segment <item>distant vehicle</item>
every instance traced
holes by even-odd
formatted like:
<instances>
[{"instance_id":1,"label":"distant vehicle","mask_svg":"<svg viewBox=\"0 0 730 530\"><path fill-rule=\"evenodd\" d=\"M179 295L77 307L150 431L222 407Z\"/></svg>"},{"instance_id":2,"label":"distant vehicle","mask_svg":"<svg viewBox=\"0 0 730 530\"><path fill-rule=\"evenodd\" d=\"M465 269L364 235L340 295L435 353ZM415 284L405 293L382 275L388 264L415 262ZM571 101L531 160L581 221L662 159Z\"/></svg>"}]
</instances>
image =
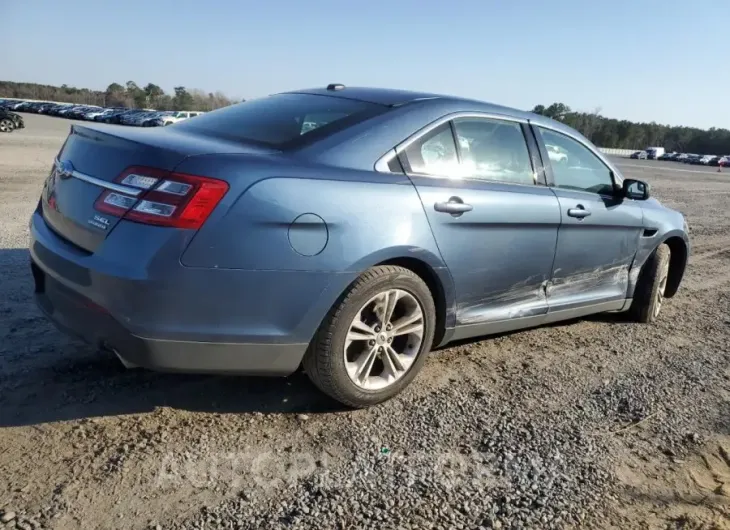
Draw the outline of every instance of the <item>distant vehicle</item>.
<instances>
[{"instance_id":1,"label":"distant vehicle","mask_svg":"<svg viewBox=\"0 0 730 530\"><path fill-rule=\"evenodd\" d=\"M712 156L708 163L708 165L716 167L719 166L719 161L721 157L719 156Z\"/></svg>"},{"instance_id":2,"label":"distant vehicle","mask_svg":"<svg viewBox=\"0 0 730 530\"><path fill-rule=\"evenodd\" d=\"M118 124L122 123L122 119L125 119L131 115L132 115L140 111L137 109L121 109L104 117L104 123Z\"/></svg>"},{"instance_id":3,"label":"distant vehicle","mask_svg":"<svg viewBox=\"0 0 730 530\"><path fill-rule=\"evenodd\" d=\"M177 111L170 115L165 117L164 120L163 125L167 126L178 122L184 120L203 114L205 112L197 111Z\"/></svg>"},{"instance_id":4,"label":"distant vehicle","mask_svg":"<svg viewBox=\"0 0 730 530\"><path fill-rule=\"evenodd\" d=\"M96 118L104 115L110 112L112 110L105 108L100 108L96 109L93 109L86 112L83 116L84 119L92 121L97 121Z\"/></svg>"},{"instance_id":5,"label":"distant vehicle","mask_svg":"<svg viewBox=\"0 0 730 530\"><path fill-rule=\"evenodd\" d=\"M430 349L455 341L562 321L604 311L625 311L634 322L655 323L666 301L679 289L690 250L684 216L651 197L648 183L628 178L584 136L564 124L542 116L476 101L396 90L331 86L271 96L217 110L171 126L144 131L75 123L55 159L29 223L29 271L38 308L62 329L119 356L125 365L173 371L287 376L302 367L317 387L349 407L366 407L385 401L408 386L425 363ZM548 144L561 147L569 162L536 164ZM305 132L304 123L319 124Z\"/></svg>"},{"instance_id":6,"label":"distant vehicle","mask_svg":"<svg viewBox=\"0 0 730 530\"><path fill-rule=\"evenodd\" d=\"M654 160L658 159L658 157L664 154L666 150L662 147L649 147L644 150L647 154L647 159Z\"/></svg>"},{"instance_id":7,"label":"distant vehicle","mask_svg":"<svg viewBox=\"0 0 730 530\"><path fill-rule=\"evenodd\" d=\"M136 109L136 110L128 112L120 116L120 120L119 123L125 125L131 125L138 126L153 113L149 111L142 109Z\"/></svg>"},{"instance_id":8,"label":"distant vehicle","mask_svg":"<svg viewBox=\"0 0 730 530\"><path fill-rule=\"evenodd\" d=\"M704 155L700 157L699 157L697 161L698 166L699 165L710 165L713 159L717 158L716 156L712 155Z\"/></svg>"},{"instance_id":9,"label":"distant vehicle","mask_svg":"<svg viewBox=\"0 0 730 530\"><path fill-rule=\"evenodd\" d=\"M9 133L15 130L17 121L16 116L20 119L21 124L23 119L18 115L5 109L0 109L0 132L5 133Z\"/></svg>"},{"instance_id":10,"label":"distant vehicle","mask_svg":"<svg viewBox=\"0 0 730 530\"><path fill-rule=\"evenodd\" d=\"M568 157L567 153L558 146L546 144L546 149L548 153L549 158L552 162L563 163L567 162Z\"/></svg>"},{"instance_id":11,"label":"distant vehicle","mask_svg":"<svg viewBox=\"0 0 730 530\"><path fill-rule=\"evenodd\" d=\"M630 155L630 158L635 159L647 159L647 155L646 151L636 151Z\"/></svg>"},{"instance_id":12,"label":"distant vehicle","mask_svg":"<svg viewBox=\"0 0 730 530\"><path fill-rule=\"evenodd\" d=\"M649 147L644 150L647 152L647 158L652 160L656 160L661 156L665 154L665 148L661 147Z\"/></svg>"},{"instance_id":13,"label":"distant vehicle","mask_svg":"<svg viewBox=\"0 0 730 530\"><path fill-rule=\"evenodd\" d=\"M14 112L9 112L11 118L14 122L14 126L16 130L20 129L25 127L24 122L22 116Z\"/></svg>"},{"instance_id":14,"label":"distant vehicle","mask_svg":"<svg viewBox=\"0 0 730 530\"><path fill-rule=\"evenodd\" d=\"M15 101L17 102L12 102L9 104L9 108L13 110L20 110L20 108L27 102L21 101Z\"/></svg>"},{"instance_id":15,"label":"distant vehicle","mask_svg":"<svg viewBox=\"0 0 730 530\"><path fill-rule=\"evenodd\" d=\"M142 122L140 126L147 127L153 127L164 126L165 118L175 113L172 111L160 111L162 112L153 113Z\"/></svg>"},{"instance_id":16,"label":"distant vehicle","mask_svg":"<svg viewBox=\"0 0 730 530\"><path fill-rule=\"evenodd\" d=\"M719 158L718 163L719 167L729 167L730 165L730 155L726 155L724 156Z\"/></svg>"},{"instance_id":17,"label":"distant vehicle","mask_svg":"<svg viewBox=\"0 0 730 530\"><path fill-rule=\"evenodd\" d=\"M683 163L688 159L689 155L690 154L684 153L680 153L675 159L674 157L674 161Z\"/></svg>"},{"instance_id":18,"label":"distant vehicle","mask_svg":"<svg viewBox=\"0 0 730 530\"><path fill-rule=\"evenodd\" d=\"M696 164L699 159L700 157L701 159L701 155L695 154L688 154L688 156L681 162L688 164Z\"/></svg>"},{"instance_id":19,"label":"distant vehicle","mask_svg":"<svg viewBox=\"0 0 730 530\"><path fill-rule=\"evenodd\" d=\"M92 120L98 122L105 122L106 118L108 118L115 114L127 111L127 108L122 108L116 107L118 108L108 108L104 109L101 113L92 113L95 114L89 118Z\"/></svg>"},{"instance_id":20,"label":"distant vehicle","mask_svg":"<svg viewBox=\"0 0 730 530\"><path fill-rule=\"evenodd\" d=\"M668 152L670 153L665 153L657 157L657 160L663 160L667 161L672 160L678 156L678 153L674 152Z\"/></svg>"}]
</instances>

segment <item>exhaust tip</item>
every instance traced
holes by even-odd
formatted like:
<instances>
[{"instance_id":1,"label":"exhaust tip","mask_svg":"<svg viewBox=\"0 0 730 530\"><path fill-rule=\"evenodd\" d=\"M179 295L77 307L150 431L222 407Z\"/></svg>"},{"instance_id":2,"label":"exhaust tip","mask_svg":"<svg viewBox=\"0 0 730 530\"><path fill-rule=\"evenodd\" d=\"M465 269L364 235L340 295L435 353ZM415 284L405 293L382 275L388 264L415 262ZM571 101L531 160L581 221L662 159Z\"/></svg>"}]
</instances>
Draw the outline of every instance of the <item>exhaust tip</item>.
<instances>
[{"instance_id":1,"label":"exhaust tip","mask_svg":"<svg viewBox=\"0 0 730 530\"><path fill-rule=\"evenodd\" d=\"M106 343L101 344L101 349L113 353L117 357L124 367L126 369L136 369L141 367L133 363L124 358L117 350Z\"/></svg>"}]
</instances>

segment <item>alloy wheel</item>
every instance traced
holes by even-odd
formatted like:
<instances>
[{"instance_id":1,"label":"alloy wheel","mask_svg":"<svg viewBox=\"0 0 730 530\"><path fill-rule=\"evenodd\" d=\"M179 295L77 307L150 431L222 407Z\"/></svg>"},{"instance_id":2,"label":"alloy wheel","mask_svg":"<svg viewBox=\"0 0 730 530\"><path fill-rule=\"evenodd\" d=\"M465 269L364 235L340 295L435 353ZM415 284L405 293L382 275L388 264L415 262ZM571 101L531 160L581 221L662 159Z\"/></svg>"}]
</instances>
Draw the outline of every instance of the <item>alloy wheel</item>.
<instances>
[{"instance_id":1,"label":"alloy wheel","mask_svg":"<svg viewBox=\"0 0 730 530\"><path fill-rule=\"evenodd\" d=\"M669 263L668 259L663 265L660 273L660 277L659 284L657 290L656 297L656 301L654 309L654 317L656 318L660 312L664 297L668 277Z\"/></svg>"},{"instance_id":2,"label":"alloy wheel","mask_svg":"<svg viewBox=\"0 0 730 530\"><path fill-rule=\"evenodd\" d=\"M399 289L389 289L374 296L362 306L350 324L344 348L345 365L349 378L355 385L364 390L377 391L392 385L407 373L415 361L421 348L424 331L424 316L422 307L416 298L407 291Z\"/></svg>"}]
</instances>

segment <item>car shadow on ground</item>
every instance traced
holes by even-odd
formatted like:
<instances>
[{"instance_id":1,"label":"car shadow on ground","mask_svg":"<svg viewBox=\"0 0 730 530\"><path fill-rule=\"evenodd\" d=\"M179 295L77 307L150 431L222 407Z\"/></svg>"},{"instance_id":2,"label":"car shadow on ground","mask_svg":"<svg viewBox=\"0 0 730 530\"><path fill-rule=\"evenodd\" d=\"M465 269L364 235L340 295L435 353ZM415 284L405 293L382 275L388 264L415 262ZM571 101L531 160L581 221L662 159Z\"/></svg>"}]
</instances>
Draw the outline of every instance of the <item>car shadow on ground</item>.
<instances>
[{"instance_id":1,"label":"car shadow on ground","mask_svg":"<svg viewBox=\"0 0 730 530\"><path fill-rule=\"evenodd\" d=\"M68 338L49 323L36 307L33 297L33 282L29 266L28 249L0 249L0 268L7 279L0 283L0 337L6 337L0 345L0 427L29 425L68 420L149 412L161 407L212 413L325 413L347 410L317 390L301 370L285 378L167 374L137 369L127 371L113 354ZM479 342L483 337L451 343L449 347ZM620 315L601 315L593 318L619 322Z\"/></svg>"},{"instance_id":2,"label":"car shadow on ground","mask_svg":"<svg viewBox=\"0 0 730 530\"><path fill-rule=\"evenodd\" d=\"M28 249L1 249L0 254L0 269L4 278L0 284L0 379L0 427L28 425L85 418L149 412L163 406L193 411L224 413L262 412L267 413L315 413L341 411L343 407L319 392L301 371L285 378L239 377L158 373L139 369L126 370L114 355L67 337L47 321L35 304Z\"/></svg>"}]
</instances>

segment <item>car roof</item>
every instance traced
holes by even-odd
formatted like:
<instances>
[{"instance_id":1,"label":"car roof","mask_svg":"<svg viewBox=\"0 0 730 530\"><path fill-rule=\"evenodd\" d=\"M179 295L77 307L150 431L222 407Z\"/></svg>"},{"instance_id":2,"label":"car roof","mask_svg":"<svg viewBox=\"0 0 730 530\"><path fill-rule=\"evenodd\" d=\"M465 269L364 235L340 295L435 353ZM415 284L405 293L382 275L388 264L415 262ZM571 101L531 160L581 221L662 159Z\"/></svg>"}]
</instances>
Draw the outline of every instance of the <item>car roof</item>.
<instances>
[{"instance_id":1,"label":"car roof","mask_svg":"<svg viewBox=\"0 0 730 530\"><path fill-rule=\"evenodd\" d=\"M468 111L498 114L528 120L537 125L543 125L558 130L562 130L574 136L577 132L558 121L530 112L473 99L425 92L383 88L361 87L345 87L339 84L335 90L326 87L302 89L285 92L282 94L308 94L344 98L393 107L400 107L408 104L421 102L427 104L437 105L452 112Z\"/></svg>"}]
</instances>

